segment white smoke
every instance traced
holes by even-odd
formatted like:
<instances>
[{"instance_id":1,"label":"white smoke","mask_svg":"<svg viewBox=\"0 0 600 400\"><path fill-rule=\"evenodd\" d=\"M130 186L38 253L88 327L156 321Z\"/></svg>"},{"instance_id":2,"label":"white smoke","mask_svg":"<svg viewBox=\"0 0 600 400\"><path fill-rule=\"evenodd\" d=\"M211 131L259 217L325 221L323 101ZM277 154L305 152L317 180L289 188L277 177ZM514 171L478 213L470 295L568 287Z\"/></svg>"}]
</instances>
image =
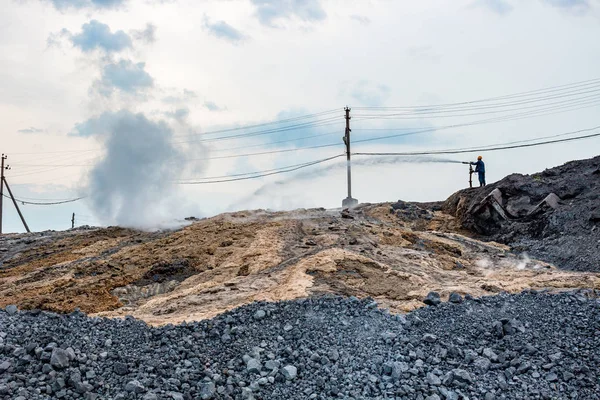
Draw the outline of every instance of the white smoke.
<instances>
[{"instance_id":1,"label":"white smoke","mask_svg":"<svg viewBox=\"0 0 600 400\"><path fill-rule=\"evenodd\" d=\"M82 136L94 136L105 146L105 155L90 171L86 191L89 203L96 217L104 224L116 224L122 226L142 228L157 227L161 221L172 221L181 210L182 197L173 182L180 179L185 170L192 168L198 171L203 165L189 165L186 149L178 147L173 143L173 129L164 121L155 122L142 115L123 110L118 112L107 112L76 126L74 134ZM203 152L204 148L195 148L194 153Z\"/></svg>"}]
</instances>

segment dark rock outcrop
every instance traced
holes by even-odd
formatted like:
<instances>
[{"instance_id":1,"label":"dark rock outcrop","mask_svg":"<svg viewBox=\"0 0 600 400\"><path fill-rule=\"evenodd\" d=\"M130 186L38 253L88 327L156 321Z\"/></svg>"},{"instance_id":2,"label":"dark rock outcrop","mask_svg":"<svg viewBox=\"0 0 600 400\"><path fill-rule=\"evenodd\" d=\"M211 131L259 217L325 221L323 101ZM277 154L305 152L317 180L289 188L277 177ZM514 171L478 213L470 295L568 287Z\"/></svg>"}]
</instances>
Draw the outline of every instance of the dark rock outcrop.
<instances>
[{"instance_id":1,"label":"dark rock outcrop","mask_svg":"<svg viewBox=\"0 0 600 400\"><path fill-rule=\"evenodd\" d=\"M584 271L600 271L600 156L586 160L573 161L537 174L528 175L514 174L486 187L462 190L452 195L442 206L444 211L458 218L462 227L471 231L487 240L492 240L507 244L519 251L528 252L537 258L553 263L561 268Z\"/></svg>"}]
</instances>

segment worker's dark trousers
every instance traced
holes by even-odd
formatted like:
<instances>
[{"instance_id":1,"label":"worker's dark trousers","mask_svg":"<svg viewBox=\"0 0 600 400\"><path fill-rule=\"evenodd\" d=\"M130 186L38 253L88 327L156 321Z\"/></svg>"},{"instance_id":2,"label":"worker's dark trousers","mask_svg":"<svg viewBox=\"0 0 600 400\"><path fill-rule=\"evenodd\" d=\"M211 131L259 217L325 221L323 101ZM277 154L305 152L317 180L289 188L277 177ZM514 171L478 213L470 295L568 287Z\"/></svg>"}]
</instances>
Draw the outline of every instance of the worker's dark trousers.
<instances>
[{"instance_id":1,"label":"worker's dark trousers","mask_svg":"<svg viewBox=\"0 0 600 400\"><path fill-rule=\"evenodd\" d=\"M485 173L479 172L478 175L480 186L484 186L486 185L485 178Z\"/></svg>"}]
</instances>

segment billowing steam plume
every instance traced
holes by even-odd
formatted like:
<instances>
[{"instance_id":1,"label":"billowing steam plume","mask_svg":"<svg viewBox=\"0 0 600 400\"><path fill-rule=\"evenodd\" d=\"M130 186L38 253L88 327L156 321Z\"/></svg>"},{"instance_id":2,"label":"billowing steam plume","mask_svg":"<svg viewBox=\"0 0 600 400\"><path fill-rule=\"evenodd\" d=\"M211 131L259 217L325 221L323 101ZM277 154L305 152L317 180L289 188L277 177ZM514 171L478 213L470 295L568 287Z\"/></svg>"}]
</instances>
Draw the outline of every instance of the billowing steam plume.
<instances>
[{"instance_id":1,"label":"billowing steam plume","mask_svg":"<svg viewBox=\"0 0 600 400\"><path fill-rule=\"evenodd\" d=\"M157 222L173 216L168 211L176 196L176 187L171 183L180 178L184 169L185 151L176 147L172 141L173 131L164 121L156 122L150 120L142 114L136 114L124 110L117 112L107 112L76 126L74 134L81 136L94 136L104 143L105 151L104 158L95 165L89 174L89 180L86 192L94 213L103 223L134 227L154 227Z\"/></svg>"}]
</instances>

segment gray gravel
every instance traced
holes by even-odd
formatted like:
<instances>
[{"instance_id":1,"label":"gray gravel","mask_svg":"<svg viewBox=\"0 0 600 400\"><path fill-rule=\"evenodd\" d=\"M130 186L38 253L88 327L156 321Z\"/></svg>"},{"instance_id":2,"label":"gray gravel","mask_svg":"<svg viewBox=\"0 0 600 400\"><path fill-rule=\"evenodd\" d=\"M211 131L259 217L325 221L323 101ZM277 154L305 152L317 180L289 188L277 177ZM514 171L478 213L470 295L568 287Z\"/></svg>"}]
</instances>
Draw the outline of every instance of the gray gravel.
<instances>
[{"instance_id":1,"label":"gray gravel","mask_svg":"<svg viewBox=\"0 0 600 400\"><path fill-rule=\"evenodd\" d=\"M556 295L527 292L517 295L502 295L478 299L467 296L461 303L442 303L424 308L404 316L393 316L375 307L372 300L324 298L275 303L255 303L203 322L153 328L136 319L114 320L88 317L80 313L61 315L44 312L0 312L0 399L311 399L557 399L600 399L600 304L592 292L576 292Z\"/></svg>"}]
</instances>

